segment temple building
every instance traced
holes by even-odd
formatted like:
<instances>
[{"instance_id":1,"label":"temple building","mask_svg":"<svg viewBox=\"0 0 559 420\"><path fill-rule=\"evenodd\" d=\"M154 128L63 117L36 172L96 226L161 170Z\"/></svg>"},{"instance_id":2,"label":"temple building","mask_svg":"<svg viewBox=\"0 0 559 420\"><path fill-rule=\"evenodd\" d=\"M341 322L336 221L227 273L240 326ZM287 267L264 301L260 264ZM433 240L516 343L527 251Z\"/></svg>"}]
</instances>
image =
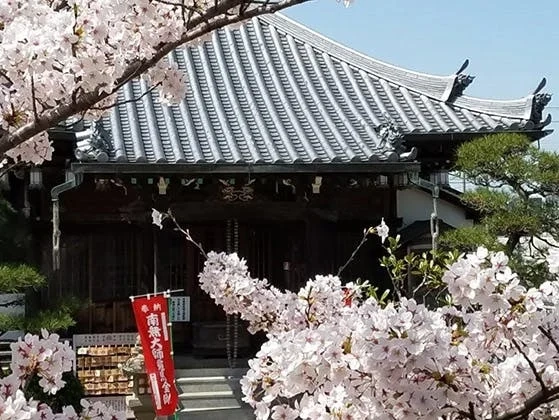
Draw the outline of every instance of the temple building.
<instances>
[{"instance_id":1,"label":"temple building","mask_svg":"<svg viewBox=\"0 0 559 420\"><path fill-rule=\"evenodd\" d=\"M179 105L163 106L145 81L133 80L119 91L117 104L103 120L74 124L72 129L56 129L51 134L57 151L54 160L20 179L13 177L11 197L25 209L32 224L37 259L51 281L45 298L74 295L92 302L81 315L78 332L133 332L135 327L128 296L160 290L181 288L190 299L189 322L178 326L177 342L186 349L204 349L223 338L208 331L226 317L198 287L197 278L204 261L197 250L169 226L162 230L151 224L151 209L169 210L206 250L235 251L246 258L254 276L266 277L277 287L296 289L313 274L338 272L361 239L364 228L378 224L382 217L394 232L401 231L408 248L429 246L434 199L438 201L437 225L455 227L470 223L474 215L460 203L460 197L447 183L457 146L480 135L492 133L525 133L535 141L547 135L550 119L541 118L550 96L541 92L543 82L534 92L518 100L501 101L472 98L466 94L473 77L465 73L467 61L453 75L441 76L419 73L381 62L332 41L280 15L257 17L238 27L218 30L205 43L177 49L167 58L187 74L189 92ZM379 240L370 240L342 274L344 280L367 279L384 287L384 275L377 262L383 251Z\"/></svg>"}]
</instances>

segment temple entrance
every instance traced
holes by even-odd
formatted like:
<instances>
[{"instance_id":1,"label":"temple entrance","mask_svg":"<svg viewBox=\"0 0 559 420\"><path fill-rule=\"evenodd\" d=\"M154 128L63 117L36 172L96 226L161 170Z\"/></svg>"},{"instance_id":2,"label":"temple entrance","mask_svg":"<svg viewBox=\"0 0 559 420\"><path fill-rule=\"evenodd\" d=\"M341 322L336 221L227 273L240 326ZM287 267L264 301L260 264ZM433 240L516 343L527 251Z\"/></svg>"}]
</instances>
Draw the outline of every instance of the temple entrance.
<instances>
[{"instance_id":1,"label":"temple entrance","mask_svg":"<svg viewBox=\"0 0 559 420\"><path fill-rule=\"evenodd\" d=\"M239 357L258 348L261 340L246 333L246 326L240 324L236 334L232 328L227 328L227 316L199 286L197 277L203 268L204 260L198 249L169 227L159 230L148 224L109 225L77 225L65 231L61 248L62 265L59 273L51 278L46 298L51 299L72 295L87 301L74 331L82 333L103 333L134 332L136 329L128 296L154 292L154 281L158 291L184 289L180 295L189 297L189 322L174 322L173 331L177 352L222 357L227 357L227 343L237 335L239 346ZM335 273L349 257L362 236L363 229L372 222L329 221L309 213L298 219L286 220L272 220L238 219L181 223L206 250L237 252L246 260L252 276L266 279L278 289L297 291L312 275ZM343 273L342 280L353 281L358 278L376 281L381 277L375 272L382 250L379 241L369 241Z\"/></svg>"},{"instance_id":2,"label":"temple entrance","mask_svg":"<svg viewBox=\"0 0 559 420\"><path fill-rule=\"evenodd\" d=\"M253 340L246 332L246 326L241 323L235 333L232 327L227 327L227 316L199 286L198 275L203 269L204 260L197 248L188 242L178 233L164 229L156 234L158 259L157 268L157 281L159 290L174 289L184 289L184 294L190 298L190 322L174 324L174 336L178 348L202 355L225 356L227 340L237 335L240 355L251 351ZM241 257L246 259L252 276L260 278L267 278L271 284L281 289L297 290L306 279L305 252L305 229L303 223L291 222L282 223L270 222L240 222L236 220L191 224L187 224L193 238L202 244L205 250L238 252Z\"/></svg>"}]
</instances>

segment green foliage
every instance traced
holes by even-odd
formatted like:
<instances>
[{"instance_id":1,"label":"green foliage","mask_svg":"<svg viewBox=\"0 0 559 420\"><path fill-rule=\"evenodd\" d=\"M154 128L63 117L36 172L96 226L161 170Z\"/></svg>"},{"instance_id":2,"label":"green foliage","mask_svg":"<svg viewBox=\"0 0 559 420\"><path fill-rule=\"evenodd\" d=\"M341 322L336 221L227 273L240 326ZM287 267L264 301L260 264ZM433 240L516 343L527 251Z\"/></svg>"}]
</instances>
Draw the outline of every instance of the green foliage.
<instances>
[{"instance_id":1,"label":"green foliage","mask_svg":"<svg viewBox=\"0 0 559 420\"><path fill-rule=\"evenodd\" d=\"M26 248L28 237L25 225L15 210L10 206L8 202L0 198L0 294L19 293L29 294L30 292L37 291L48 283L45 276L32 266L22 263L26 258ZM73 317L82 304L71 298L65 298L63 303L49 302L49 306L37 307L27 302L26 317L4 314L0 314L0 331L15 330L23 330L28 332L39 333L43 327L51 331L63 332L76 323Z\"/></svg>"},{"instance_id":2,"label":"green foliage","mask_svg":"<svg viewBox=\"0 0 559 420\"><path fill-rule=\"evenodd\" d=\"M519 251L516 251L510 260L509 265L511 269L515 272L524 284L529 287L537 287L546 281L550 281L555 280L554 276L549 271L547 263L543 260L538 260L528 259L521 255Z\"/></svg>"},{"instance_id":3,"label":"green foliage","mask_svg":"<svg viewBox=\"0 0 559 420\"><path fill-rule=\"evenodd\" d=\"M37 269L25 264L7 263L9 264L0 264L0 293L18 293L30 288L36 290L46 284L46 279Z\"/></svg>"},{"instance_id":4,"label":"green foliage","mask_svg":"<svg viewBox=\"0 0 559 420\"><path fill-rule=\"evenodd\" d=\"M60 332L65 331L76 324L73 316L74 312L69 311L65 308L56 307L52 309L47 309L39 311L35 314L24 319L23 325L23 329L27 332L39 334L42 328L46 329L50 332Z\"/></svg>"},{"instance_id":5,"label":"green foliage","mask_svg":"<svg viewBox=\"0 0 559 420\"><path fill-rule=\"evenodd\" d=\"M415 298L421 296L425 302L429 294L438 296L445 286L442 280L443 275L447 267L453 263L460 257L460 253L456 251L439 251L433 250L419 254L411 253L401 256L400 250L399 235L395 238L388 237L387 255L381 258L381 266L385 267L392 282L397 297L404 296ZM386 300L386 295L382 297ZM370 295L374 297L377 295Z\"/></svg>"},{"instance_id":6,"label":"green foliage","mask_svg":"<svg viewBox=\"0 0 559 420\"><path fill-rule=\"evenodd\" d=\"M441 249L448 250L460 249L463 252L474 252L479 246L483 246L493 251L500 251L504 250L504 245L498 241L496 236L492 234L486 226L482 225L475 225L470 227L465 227L458 229L445 231L441 236L439 242Z\"/></svg>"},{"instance_id":7,"label":"green foliage","mask_svg":"<svg viewBox=\"0 0 559 420\"><path fill-rule=\"evenodd\" d=\"M23 316L19 316L11 315L0 313L0 331L22 330L25 324L25 319Z\"/></svg>"},{"instance_id":8,"label":"green foliage","mask_svg":"<svg viewBox=\"0 0 559 420\"><path fill-rule=\"evenodd\" d=\"M74 297L66 297L63 301L57 302L51 302L46 308L36 311L36 313L28 315L25 319L23 329L31 333L40 334L41 329L44 328L51 332L63 332L76 324L74 317L77 312L84 306L84 302Z\"/></svg>"},{"instance_id":9,"label":"green foliage","mask_svg":"<svg viewBox=\"0 0 559 420\"><path fill-rule=\"evenodd\" d=\"M371 285L368 283L366 283L361 285L363 293L366 298L372 298L377 301L380 305L382 307L386 306L389 301L388 298L390 294L390 290L385 290L379 297L379 288Z\"/></svg>"},{"instance_id":10,"label":"green foliage","mask_svg":"<svg viewBox=\"0 0 559 420\"><path fill-rule=\"evenodd\" d=\"M0 312L0 331L20 330L40 335L41 329L45 328L50 332L63 332L76 324L74 317L76 311L65 306L55 306L51 309L40 310L30 315L24 316L4 314Z\"/></svg>"},{"instance_id":11,"label":"green foliage","mask_svg":"<svg viewBox=\"0 0 559 420\"><path fill-rule=\"evenodd\" d=\"M559 240L559 231L557 223L559 219L559 209L557 198L559 191L559 154L541 150L534 146L530 138L522 134L503 133L485 136L462 145L457 152L456 169L466 176L468 181L479 187L463 195L463 201L481 213L480 225L473 228L462 228L454 232L446 232L441 239L441 246L448 249L472 250L475 245L483 245L492 250L503 250L511 260L511 265L529 283L535 285L546 279L547 268L544 261L532 258L534 250L529 258L527 249L523 242L536 240L542 238L544 234L551 235L555 240Z\"/></svg>"},{"instance_id":12,"label":"green foliage","mask_svg":"<svg viewBox=\"0 0 559 420\"><path fill-rule=\"evenodd\" d=\"M52 408L53 412L61 412L64 406L73 406L78 414L82 410L80 401L85 395L85 391L83 386L73 372L66 372L62 375L62 379L66 382L65 386L54 395L47 393L45 393L39 384L39 377L37 376L32 377L25 390L25 394L27 398L32 398L36 401L47 404Z\"/></svg>"},{"instance_id":13,"label":"green foliage","mask_svg":"<svg viewBox=\"0 0 559 420\"><path fill-rule=\"evenodd\" d=\"M507 185L510 179L525 179L530 170L530 162L526 155L530 152L538 152L531 145L530 139L526 135L503 133L485 136L464 144L459 149L457 155L456 168L463 173L473 182L479 185L494 185L500 181Z\"/></svg>"},{"instance_id":14,"label":"green foliage","mask_svg":"<svg viewBox=\"0 0 559 420\"><path fill-rule=\"evenodd\" d=\"M482 213L493 213L506 210L511 200L511 194L504 191L495 190L489 188L483 187L477 189L474 191L468 191L463 194L462 199L464 202L476 210Z\"/></svg>"}]
</instances>

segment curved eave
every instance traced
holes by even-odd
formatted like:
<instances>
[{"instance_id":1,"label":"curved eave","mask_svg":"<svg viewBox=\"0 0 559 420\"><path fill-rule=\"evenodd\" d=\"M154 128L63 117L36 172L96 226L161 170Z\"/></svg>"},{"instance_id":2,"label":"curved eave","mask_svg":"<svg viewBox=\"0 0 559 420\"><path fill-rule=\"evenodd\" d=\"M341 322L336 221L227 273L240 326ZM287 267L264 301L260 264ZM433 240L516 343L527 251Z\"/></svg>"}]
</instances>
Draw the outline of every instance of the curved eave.
<instances>
[{"instance_id":1,"label":"curved eave","mask_svg":"<svg viewBox=\"0 0 559 420\"><path fill-rule=\"evenodd\" d=\"M265 15L258 17L262 22L273 26L278 30L291 36L298 41L307 44L316 49L329 54L332 58L337 59L377 77L438 100L447 100L453 88L457 75L439 76L409 70L374 59L330 39L280 14L274 15Z\"/></svg>"},{"instance_id":2,"label":"curved eave","mask_svg":"<svg viewBox=\"0 0 559 420\"><path fill-rule=\"evenodd\" d=\"M206 42L197 45L181 46L168 55L168 61L186 73L189 94L179 103L169 106L160 103L157 91L150 92L144 80L133 80L118 90L118 104L102 122L111 143L110 160L116 164L187 165L195 171L220 170L229 171L270 170L303 171L316 167L324 171L339 171L343 168L381 168L377 163L409 158L393 152L382 137L388 132L381 127L390 122L400 134L436 137L440 139L467 138L482 134L498 132L523 132L535 139L543 137L541 133L548 120L541 122L541 111L551 98L537 90L529 97L511 101L492 101L458 95L447 102L433 96L451 94L446 81L455 81L463 75L440 77L412 72L371 59L327 39L281 16L266 16L252 19L235 28L223 28L214 32ZM457 87L463 87L471 80L461 77ZM176 166L186 173L190 168Z\"/></svg>"},{"instance_id":3,"label":"curved eave","mask_svg":"<svg viewBox=\"0 0 559 420\"><path fill-rule=\"evenodd\" d=\"M294 21L281 14L259 16L258 19L265 25L271 25L277 30L291 36L298 42L307 44L313 48L329 55L335 60L339 60L346 63L350 66L367 73L376 78L383 79L407 89L439 101L446 102L451 100L452 104L466 109L470 111L488 114L509 119L532 120L534 116L533 112L534 94L522 98L510 100L502 100L484 99L465 96L460 93L455 96L455 91L459 74L443 76L418 72L397 66L372 58L341 44Z\"/></svg>"},{"instance_id":4,"label":"curved eave","mask_svg":"<svg viewBox=\"0 0 559 420\"><path fill-rule=\"evenodd\" d=\"M532 116L532 111L534 95L529 95L523 98L511 100L494 100L471 97L462 95L462 96L457 97L453 103L455 106L465 108L471 111L499 116L505 118L509 118L525 120L530 120Z\"/></svg>"},{"instance_id":5,"label":"curved eave","mask_svg":"<svg viewBox=\"0 0 559 420\"><path fill-rule=\"evenodd\" d=\"M530 130L520 129L504 128L500 130L492 130L472 132L467 132L451 133L453 132L439 134L439 133L419 133L409 133L405 135L405 141L412 145L419 145L415 142L420 142L432 140L434 139L439 142L445 142L452 141L460 143L476 137L498 133L518 133L526 135L534 141L539 140L550 135L555 130L540 130L536 129Z\"/></svg>"}]
</instances>

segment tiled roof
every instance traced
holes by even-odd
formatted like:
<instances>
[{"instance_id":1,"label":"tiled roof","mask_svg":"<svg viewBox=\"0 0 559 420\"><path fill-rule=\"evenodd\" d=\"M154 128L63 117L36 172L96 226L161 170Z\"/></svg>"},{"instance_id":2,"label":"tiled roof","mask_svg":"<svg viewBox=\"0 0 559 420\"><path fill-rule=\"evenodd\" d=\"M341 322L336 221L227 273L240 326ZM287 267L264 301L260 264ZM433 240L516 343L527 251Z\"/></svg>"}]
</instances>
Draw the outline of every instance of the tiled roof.
<instances>
[{"instance_id":1,"label":"tiled roof","mask_svg":"<svg viewBox=\"0 0 559 420\"><path fill-rule=\"evenodd\" d=\"M199 45L178 48L168 58L188 74L189 92L180 105L161 106L154 91L135 102L129 100L139 97L150 88L144 81L134 80L123 87L118 94L119 101L127 102L116 107L102 123L110 138L109 161L120 162L250 165L271 164L393 161L404 157L385 135L394 131L379 129L390 125L402 134L476 133L481 132L539 130L542 109L549 100L548 95L539 94L512 101L488 101L463 96L462 91L474 79L464 74L437 76L408 71L370 58L340 45L280 15L257 17L236 28L224 28L213 33L211 39ZM81 153L81 160L92 160L90 153Z\"/></svg>"}]
</instances>

